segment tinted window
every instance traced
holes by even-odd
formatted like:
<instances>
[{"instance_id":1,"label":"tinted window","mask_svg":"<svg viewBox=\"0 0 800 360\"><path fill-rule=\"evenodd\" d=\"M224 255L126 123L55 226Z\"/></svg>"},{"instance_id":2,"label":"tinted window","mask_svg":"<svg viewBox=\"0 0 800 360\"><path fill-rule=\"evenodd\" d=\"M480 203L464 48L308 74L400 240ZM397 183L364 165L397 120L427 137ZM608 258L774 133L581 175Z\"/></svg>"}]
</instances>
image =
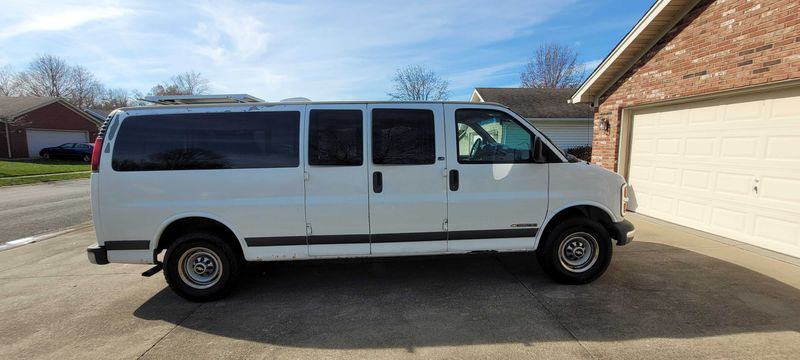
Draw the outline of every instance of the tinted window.
<instances>
[{"instance_id":1,"label":"tinted window","mask_svg":"<svg viewBox=\"0 0 800 360\"><path fill-rule=\"evenodd\" d=\"M378 164L433 164L435 160L435 132L433 111L427 110L390 109L373 109L372 114L372 137L373 163Z\"/></svg>"},{"instance_id":2,"label":"tinted window","mask_svg":"<svg viewBox=\"0 0 800 360\"><path fill-rule=\"evenodd\" d=\"M456 111L457 147L459 163L523 163L532 162L533 136L528 130L507 114L499 111L479 109L461 109Z\"/></svg>"},{"instance_id":3,"label":"tinted window","mask_svg":"<svg viewBox=\"0 0 800 360\"><path fill-rule=\"evenodd\" d=\"M358 110L313 110L310 112L309 133L309 165L343 165L358 166L363 164L363 127L362 112Z\"/></svg>"},{"instance_id":4,"label":"tinted window","mask_svg":"<svg viewBox=\"0 0 800 360\"><path fill-rule=\"evenodd\" d=\"M299 111L276 112L218 113L153 115L128 117L122 124L114 147L112 166L116 171L135 171L248 168L295 167L299 165Z\"/></svg>"}]
</instances>

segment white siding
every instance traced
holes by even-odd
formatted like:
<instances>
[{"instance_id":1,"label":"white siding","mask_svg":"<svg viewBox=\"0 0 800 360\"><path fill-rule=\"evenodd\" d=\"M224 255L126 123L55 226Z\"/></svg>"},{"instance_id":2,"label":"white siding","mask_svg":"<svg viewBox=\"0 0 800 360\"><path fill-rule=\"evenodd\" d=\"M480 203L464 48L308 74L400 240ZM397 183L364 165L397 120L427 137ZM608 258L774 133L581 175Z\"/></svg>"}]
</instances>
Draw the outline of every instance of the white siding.
<instances>
[{"instance_id":1,"label":"white siding","mask_svg":"<svg viewBox=\"0 0 800 360\"><path fill-rule=\"evenodd\" d=\"M555 142L557 146L565 150L573 147L582 146L587 146L591 145L592 137L592 119L570 120L553 120L529 119L533 124Z\"/></svg>"}]
</instances>

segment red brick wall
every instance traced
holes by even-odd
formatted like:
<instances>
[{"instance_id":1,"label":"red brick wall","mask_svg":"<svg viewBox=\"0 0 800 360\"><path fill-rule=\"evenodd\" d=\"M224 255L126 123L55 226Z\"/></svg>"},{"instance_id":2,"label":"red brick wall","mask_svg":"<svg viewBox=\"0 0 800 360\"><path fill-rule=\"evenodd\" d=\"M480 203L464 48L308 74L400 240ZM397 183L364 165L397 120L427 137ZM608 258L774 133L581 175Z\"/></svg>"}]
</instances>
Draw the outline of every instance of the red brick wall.
<instances>
[{"instance_id":1,"label":"red brick wall","mask_svg":"<svg viewBox=\"0 0 800 360\"><path fill-rule=\"evenodd\" d=\"M93 141L97 134L98 130L98 125L82 116L60 103L54 103L30 112L23 117L17 119L9 127L9 133L13 158L21 158L28 157L26 130L28 128L43 129L84 130L89 133L89 141ZM0 124L0 157L4 158L8 158L7 147L5 139L5 135L4 124Z\"/></svg>"},{"instance_id":2,"label":"red brick wall","mask_svg":"<svg viewBox=\"0 0 800 360\"><path fill-rule=\"evenodd\" d=\"M601 97L595 115L592 162L616 171L618 157L621 110L627 107L683 97L727 90L771 82L800 78L800 3L796 0L720 0L716 1L702 1L691 11ZM600 130L599 124L606 119L610 125L607 131Z\"/></svg>"}]
</instances>

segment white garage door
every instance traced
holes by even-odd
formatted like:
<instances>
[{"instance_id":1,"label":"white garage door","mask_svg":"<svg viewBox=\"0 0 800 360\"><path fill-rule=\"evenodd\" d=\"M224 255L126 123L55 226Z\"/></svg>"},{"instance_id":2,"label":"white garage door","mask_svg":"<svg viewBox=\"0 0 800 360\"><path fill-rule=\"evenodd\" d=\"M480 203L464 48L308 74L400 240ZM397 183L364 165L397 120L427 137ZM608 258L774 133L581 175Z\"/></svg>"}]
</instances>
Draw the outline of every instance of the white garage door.
<instances>
[{"instance_id":1,"label":"white garage door","mask_svg":"<svg viewBox=\"0 0 800 360\"><path fill-rule=\"evenodd\" d=\"M795 256L800 258L800 88L663 107L634 112L628 178L635 198L630 207L637 212Z\"/></svg>"},{"instance_id":2,"label":"white garage door","mask_svg":"<svg viewBox=\"0 0 800 360\"><path fill-rule=\"evenodd\" d=\"M66 143L84 143L88 142L88 133L84 131L47 130L26 129L26 134L28 146L28 151L29 157L38 157L41 149L60 145Z\"/></svg>"}]
</instances>

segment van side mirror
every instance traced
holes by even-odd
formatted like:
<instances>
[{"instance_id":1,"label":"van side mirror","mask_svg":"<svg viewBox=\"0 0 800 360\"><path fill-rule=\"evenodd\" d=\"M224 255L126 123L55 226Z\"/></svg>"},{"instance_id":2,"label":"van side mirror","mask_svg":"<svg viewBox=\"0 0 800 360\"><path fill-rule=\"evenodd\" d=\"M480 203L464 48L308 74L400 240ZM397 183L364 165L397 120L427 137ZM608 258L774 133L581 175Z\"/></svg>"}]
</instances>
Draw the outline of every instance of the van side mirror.
<instances>
[{"instance_id":1,"label":"van side mirror","mask_svg":"<svg viewBox=\"0 0 800 360\"><path fill-rule=\"evenodd\" d=\"M538 163L545 163L547 162L543 152L543 143L540 137L535 137L533 151L533 162Z\"/></svg>"}]
</instances>

